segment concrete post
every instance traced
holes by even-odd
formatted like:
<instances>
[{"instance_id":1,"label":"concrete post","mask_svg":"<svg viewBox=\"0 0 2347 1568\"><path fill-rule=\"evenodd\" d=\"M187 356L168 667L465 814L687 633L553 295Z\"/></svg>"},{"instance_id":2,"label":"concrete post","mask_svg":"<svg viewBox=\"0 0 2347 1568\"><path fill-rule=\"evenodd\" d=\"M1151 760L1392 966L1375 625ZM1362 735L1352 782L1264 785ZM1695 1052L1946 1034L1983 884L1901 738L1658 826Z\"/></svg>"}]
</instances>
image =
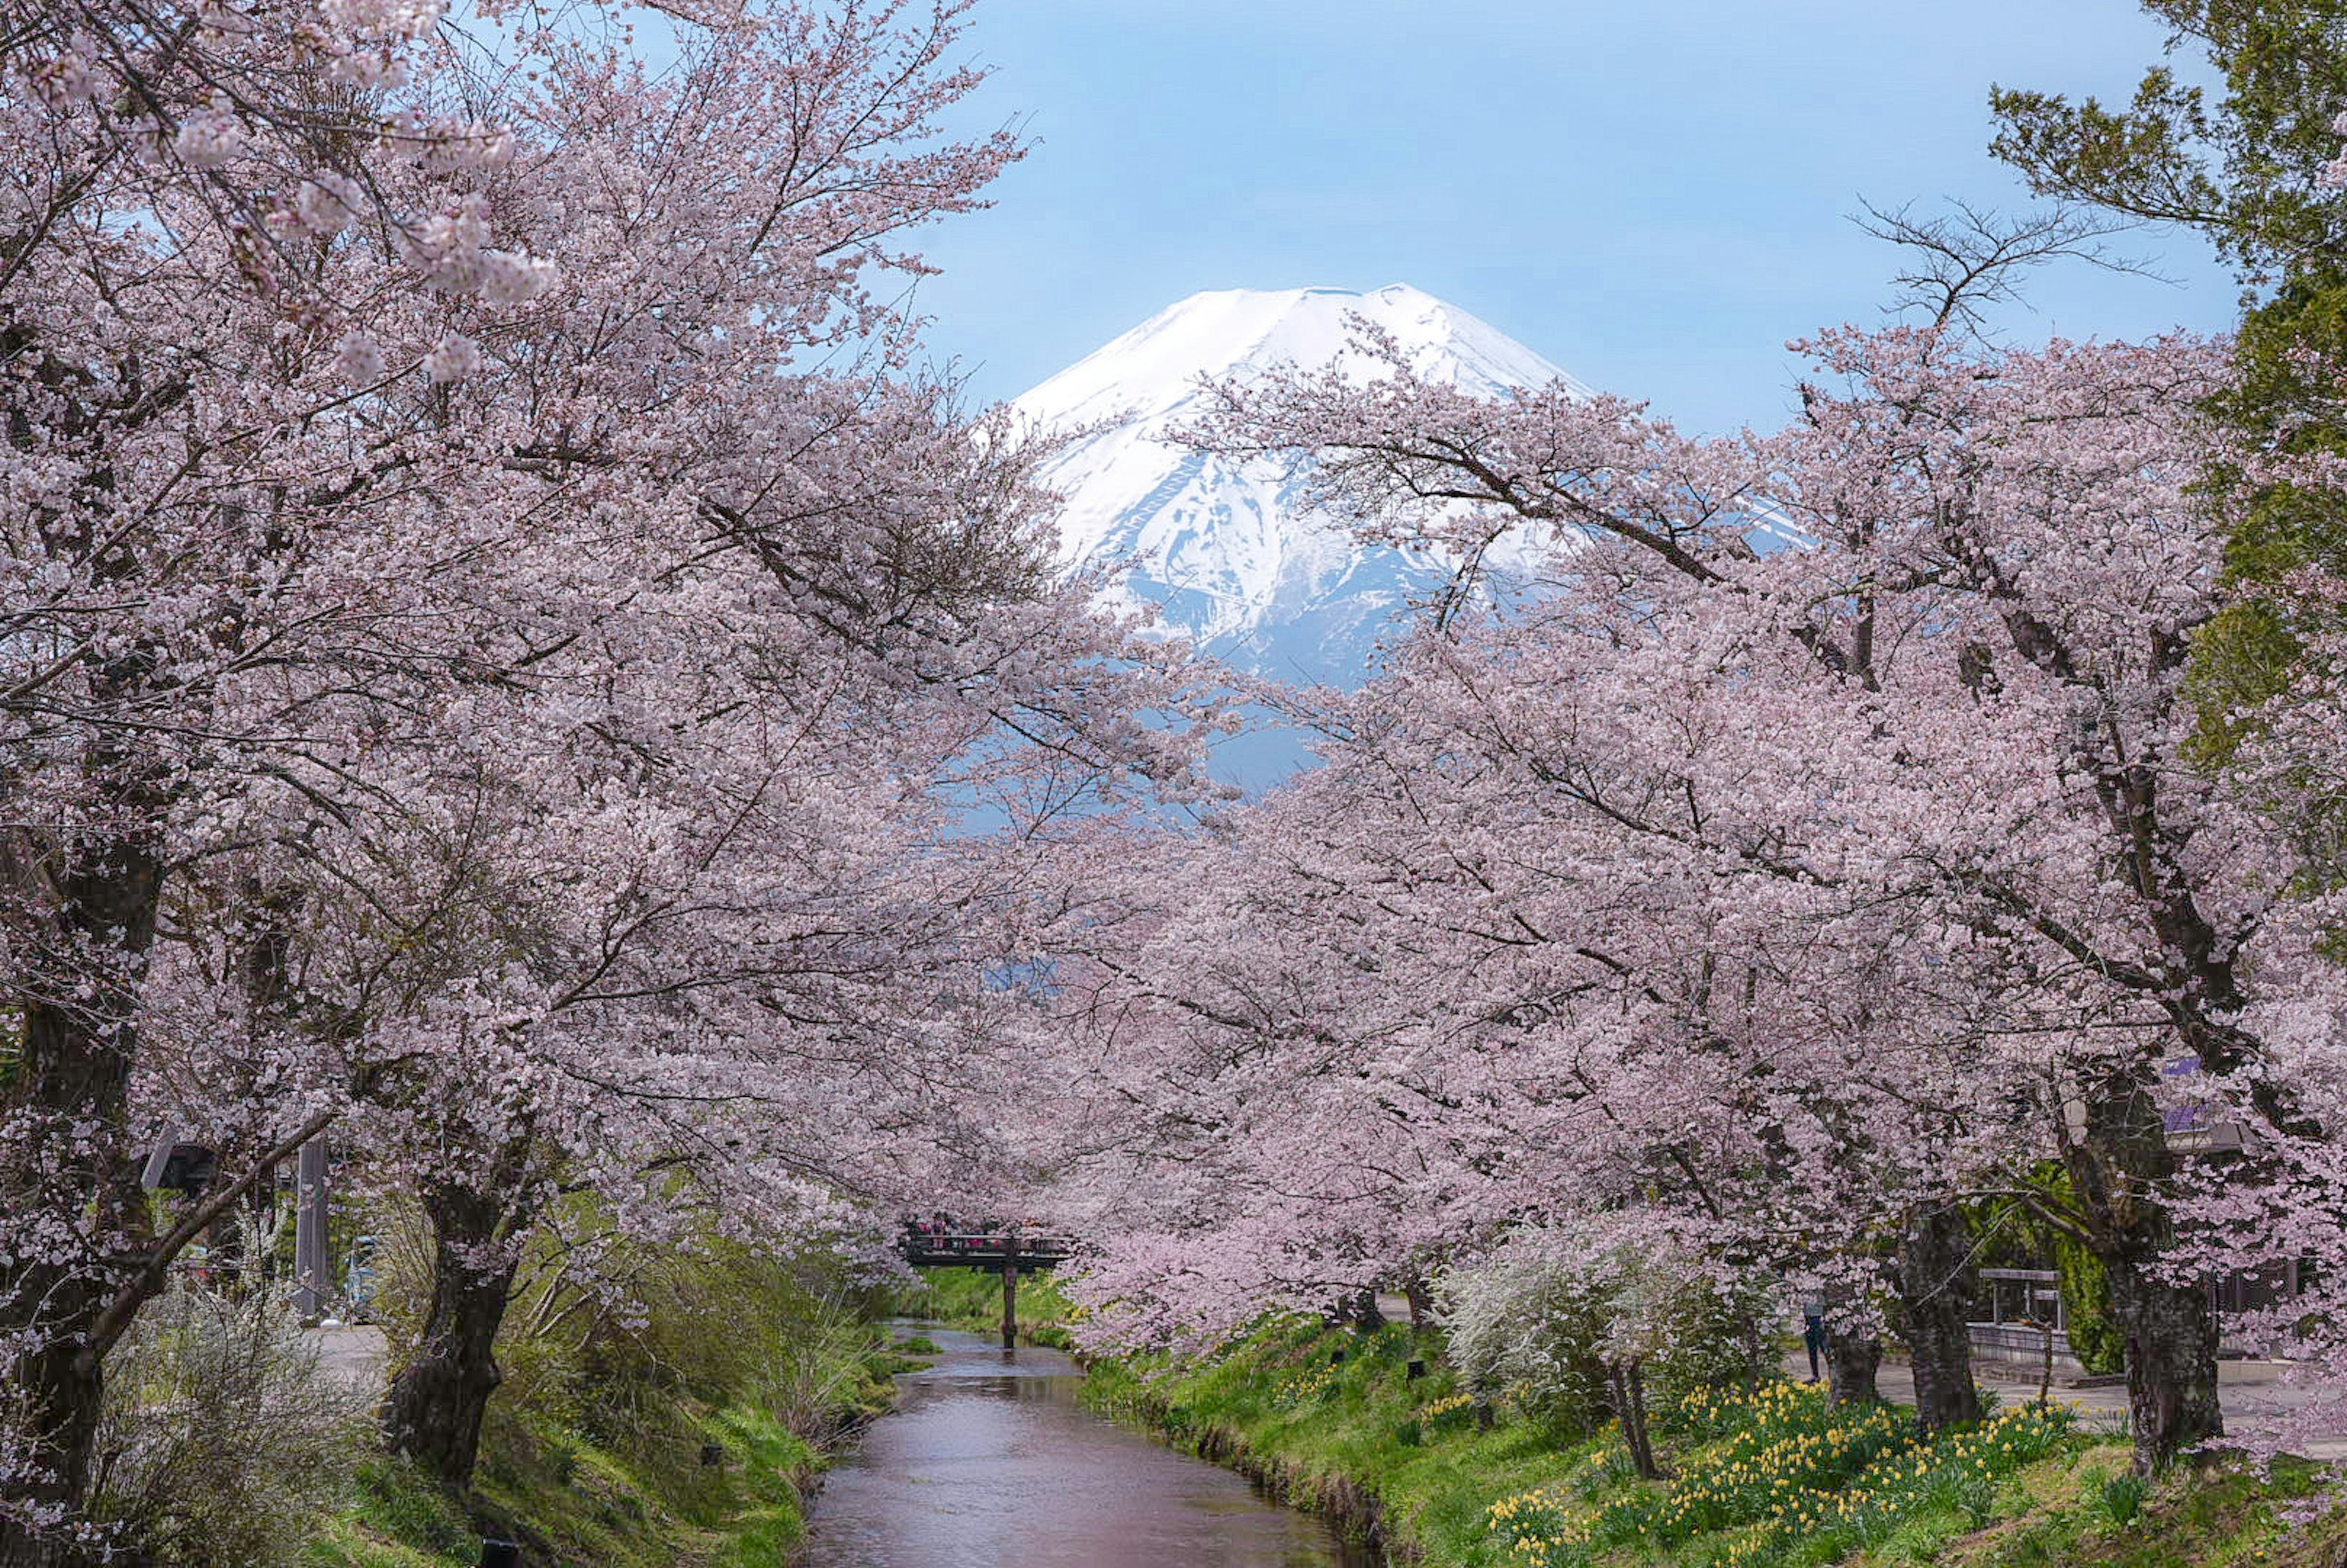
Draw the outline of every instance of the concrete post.
<instances>
[{"instance_id":1,"label":"concrete post","mask_svg":"<svg viewBox=\"0 0 2347 1568\"><path fill-rule=\"evenodd\" d=\"M1006 1237L1002 1267L1003 1300L1001 1329L1003 1349L1015 1350L1017 1340L1016 1296L1018 1276L1019 1242L1017 1228L1013 1227Z\"/></svg>"}]
</instances>

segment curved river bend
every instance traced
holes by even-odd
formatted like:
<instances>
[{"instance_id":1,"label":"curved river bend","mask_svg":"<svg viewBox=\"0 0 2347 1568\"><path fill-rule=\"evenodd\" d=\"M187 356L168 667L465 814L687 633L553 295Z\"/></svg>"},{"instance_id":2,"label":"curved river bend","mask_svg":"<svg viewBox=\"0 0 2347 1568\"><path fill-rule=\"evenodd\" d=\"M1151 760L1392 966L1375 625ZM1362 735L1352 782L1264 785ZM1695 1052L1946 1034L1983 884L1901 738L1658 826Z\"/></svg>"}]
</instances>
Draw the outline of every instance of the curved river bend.
<instances>
[{"instance_id":1,"label":"curved river bend","mask_svg":"<svg viewBox=\"0 0 2347 1568\"><path fill-rule=\"evenodd\" d=\"M979 1336L928 1327L944 1354L934 1366L900 1376L900 1406L868 1427L858 1450L837 1462L810 1510L805 1568L1367 1568L1375 1559L1347 1545L1321 1521L1268 1502L1243 1479L1085 1410L1077 1400L1081 1371L1060 1352L1032 1347L1007 1353Z\"/></svg>"}]
</instances>

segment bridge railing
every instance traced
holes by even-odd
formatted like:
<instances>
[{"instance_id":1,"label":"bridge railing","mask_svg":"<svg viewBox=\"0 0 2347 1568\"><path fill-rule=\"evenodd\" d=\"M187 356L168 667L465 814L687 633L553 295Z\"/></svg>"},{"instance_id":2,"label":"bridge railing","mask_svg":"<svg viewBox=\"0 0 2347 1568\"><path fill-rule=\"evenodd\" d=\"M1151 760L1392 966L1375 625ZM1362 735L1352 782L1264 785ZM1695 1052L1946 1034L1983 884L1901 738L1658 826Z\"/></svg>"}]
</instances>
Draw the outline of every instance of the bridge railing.
<instances>
[{"instance_id":1,"label":"bridge railing","mask_svg":"<svg viewBox=\"0 0 2347 1568\"><path fill-rule=\"evenodd\" d=\"M907 1232L898 1238L899 1252L911 1263L947 1264L958 1262L999 1262L1014 1254L1020 1262L1041 1266L1062 1261L1073 1253L1076 1243L1071 1237L1025 1233L981 1232Z\"/></svg>"}]
</instances>

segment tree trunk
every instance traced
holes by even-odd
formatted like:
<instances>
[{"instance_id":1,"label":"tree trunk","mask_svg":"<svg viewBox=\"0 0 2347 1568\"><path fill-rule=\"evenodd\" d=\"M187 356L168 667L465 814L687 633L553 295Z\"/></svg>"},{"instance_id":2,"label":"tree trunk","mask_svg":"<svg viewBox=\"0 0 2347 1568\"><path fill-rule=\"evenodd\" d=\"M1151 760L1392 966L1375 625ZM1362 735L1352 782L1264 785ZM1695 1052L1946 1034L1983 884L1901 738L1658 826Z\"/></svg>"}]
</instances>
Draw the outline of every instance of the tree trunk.
<instances>
[{"instance_id":1,"label":"tree trunk","mask_svg":"<svg viewBox=\"0 0 2347 1568\"><path fill-rule=\"evenodd\" d=\"M453 1491L467 1488L475 1466L487 1403L502 1378L493 1351L520 1259L507 1241L518 1229L502 1201L449 1183L432 1187L424 1202L435 1235L431 1304L415 1357L392 1380L382 1419L387 1447L415 1460Z\"/></svg>"},{"instance_id":2,"label":"tree trunk","mask_svg":"<svg viewBox=\"0 0 2347 1568\"><path fill-rule=\"evenodd\" d=\"M2163 1469L2187 1449L2224 1434L2218 1378L2218 1326L2202 1285L2178 1286L2146 1276L2141 1263L2106 1258L2114 1317L2126 1338L2126 1368L2136 1469L2146 1476Z\"/></svg>"},{"instance_id":3,"label":"tree trunk","mask_svg":"<svg viewBox=\"0 0 2347 1568\"><path fill-rule=\"evenodd\" d=\"M1610 1400L1621 1427L1624 1443L1638 1475L1648 1480L1661 1480L1661 1472L1654 1456L1644 1397L1642 1367L1636 1362L1609 1368L1607 1375Z\"/></svg>"},{"instance_id":4,"label":"tree trunk","mask_svg":"<svg viewBox=\"0 0 2347 1568\"><path fill-rule=\"evenodd\" d=\"M1405 1296L1409 1306L1410 1325L1413 1330L1423 1331L1430 1327L1432 1323L1433 1300L1431 1286L1423 1276L1412 1275L1405 1284Z\"/></svg>"},{"instance_id":5,"label":"tree trunk","mask_svg":"<svg viewBox=\"0 0 2347 1568\"><path fill-rule=\"evenodd\" d=\"M1833 1326L1829 1317L1827 1338L1826 1358L1830 1403L1836 1406L1880 1403L1876 1379L1881 1358L1881 1341L1872 1333L1850 1333Z\"/></svg>"},{"instance_id":6,"label":"tree trunk","mask_svg":"<svg viewBox=\"0 0 2347 1568\"><path fill-rule=\"evenodd\" d=\"M1927 1434L1981 1419L1981 1405L1972 1370L1966 1307L1973 1295L1970 1238L1963 1214L1951 1200L1919 1204L1909 1215L1900 1259L1898 1284L1911 1354L1919 1422Z\"/></svg>"},{"instance_id":7,"label":"tree trunk","mask_svg":"<svg viewBox=\"0 0 2347 1568\"><path fill-rule=\"evenodd\" d=\"M1386 1327L1386 1320L1378 1304L1376 1287L1363 1287L1353 1298L1349 1317L1352 1326L1360 1333L1373 1333Z\"/></svg>"},{"instance_id":8,"label":"tree trunk","mask_svg":"<svg viewBox=\"0 0 2347 1568\"><path fill-rule=\"evenodd\" d=\"M2218 1327L2204 1286L2197 1283L2176 1284L2157 1277L2159 1267L2175 1245L2174 1225L2162 1196L2169 1164L2164 1123L2146 1068L2132 1063L2115 1071L2086 1102L2083 1130L2065 1156L2093 1249L2108 1274L2113 1316L2123 1335L2136 1469L2146 1476L2163 1469L2181 1452L2224 1433L2217 1377Z\"/></svg>"},{"instance_id":9,"label":"tree trunk","mask_svg":"<svg viewBox=\"0 0 2347 1568\"><path fill-rule=\"evenodd\" d=\"M0 1253L0 1343L19 1348L0 1365L0 1420L17 1427L30 1449L31 1471L0 1479L0 1568L47 1568L85 1560L77 1549L35 1535L7 1517L26 1512L74 1518L86 1502L95 1433L103 1395L102 1349L92 1354L93 1332L151 1227L129 1140L128 1090L138 1043L133 1024L143 958L151 945L162 873L152 845L142 839L77 847L50 892L56 912L34 941L11 1000L19 1009L20 1047L11 1069L0 1078L0 1208L15 1229L46 1218L54 1235L94 1235L98 1245L89 1252L66 1252L53 1240Z\"/></svg>"}]
</instances>

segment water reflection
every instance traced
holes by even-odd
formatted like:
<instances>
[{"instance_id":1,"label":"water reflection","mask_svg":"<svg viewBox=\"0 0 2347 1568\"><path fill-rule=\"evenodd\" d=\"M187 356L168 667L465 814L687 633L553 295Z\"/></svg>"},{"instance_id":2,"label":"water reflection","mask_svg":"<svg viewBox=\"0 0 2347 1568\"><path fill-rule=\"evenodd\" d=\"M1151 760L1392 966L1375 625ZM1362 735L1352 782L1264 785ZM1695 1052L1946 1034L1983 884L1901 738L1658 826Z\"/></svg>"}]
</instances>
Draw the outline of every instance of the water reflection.
<instances>
[{"instance_id":1,"label":"water reflection","mask_svg":"<svg viewBox=\"0 0 2347 1568\"><path fill-rule=\"evenodd\" d=\"M1373 1560L1346 1546L1321 1522L1267 1502L1244 1480L1085 1411L1076 1400L1081 1374L1068 1357L1038 1348L1005 1353L978 1336L927 1328L945 1354L935 1366L903 1377L899 1408L869 1428L858 1450L835 1466L811 1511L807 1568L1364 1568Z\"/></svg>"}]
</instances>

